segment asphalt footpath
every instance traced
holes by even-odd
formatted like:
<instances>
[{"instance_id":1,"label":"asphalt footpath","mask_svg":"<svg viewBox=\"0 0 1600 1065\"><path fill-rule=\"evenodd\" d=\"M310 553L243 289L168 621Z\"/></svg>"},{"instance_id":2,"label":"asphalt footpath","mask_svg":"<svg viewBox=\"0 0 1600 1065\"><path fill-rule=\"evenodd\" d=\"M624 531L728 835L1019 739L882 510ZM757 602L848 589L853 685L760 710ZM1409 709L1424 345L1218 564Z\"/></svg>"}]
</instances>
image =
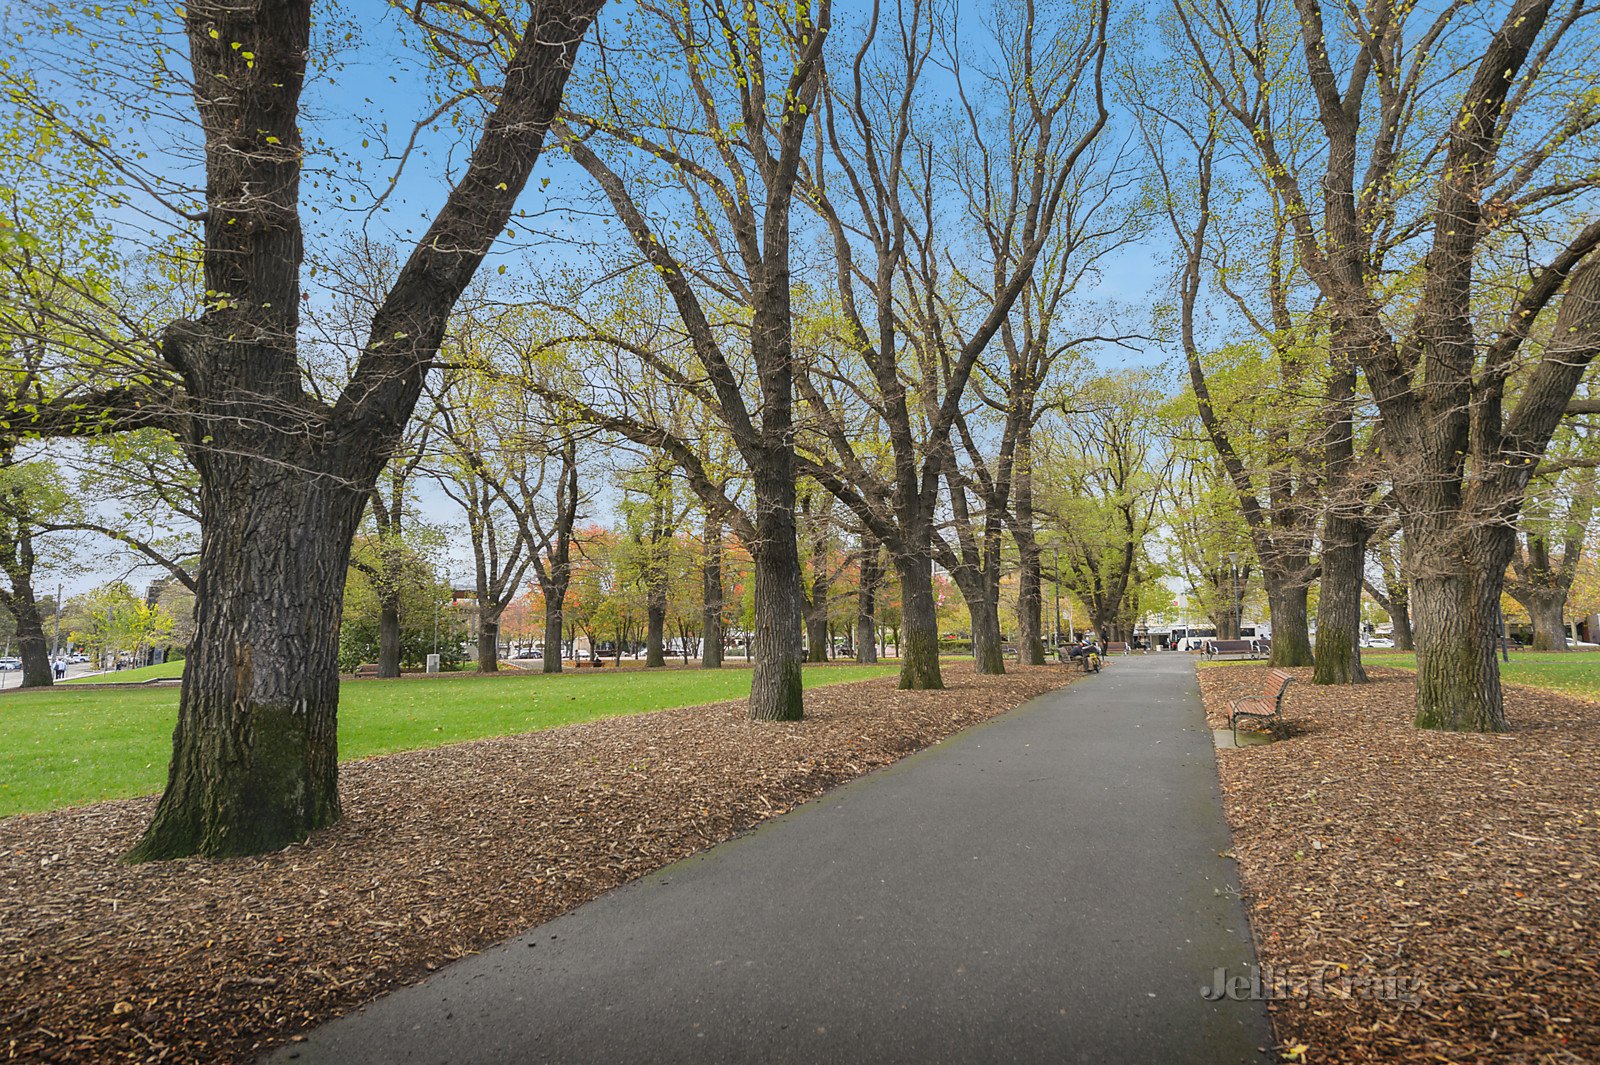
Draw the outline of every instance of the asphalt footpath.
<instances>
[{"instance_id":1,"label":"asphalt footpath","mask_svg":"<svg viewBox=\"0 0 1600 1065\"><path fill-rule=\"evenodd\" d=\"M944 1062L1235 1063L1273 1060L1265 1003L1201 994L1218 979L1250 975L1255 959L1219 799L1213 747L1189 656L1116 657L1102 672L857 780L737 838L653 874L317 1029L269 1058L274 1063L565 1063Z\"/></svg>"}]
</instances>

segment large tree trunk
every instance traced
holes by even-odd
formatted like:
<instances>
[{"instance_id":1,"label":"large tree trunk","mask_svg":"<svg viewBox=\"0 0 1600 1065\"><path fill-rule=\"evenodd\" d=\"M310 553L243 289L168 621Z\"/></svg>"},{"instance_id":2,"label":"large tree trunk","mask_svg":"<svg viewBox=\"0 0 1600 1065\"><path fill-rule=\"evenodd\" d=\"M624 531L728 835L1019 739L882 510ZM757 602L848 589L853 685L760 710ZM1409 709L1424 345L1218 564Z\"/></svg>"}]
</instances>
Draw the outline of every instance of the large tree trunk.
<instances>
[{"instance_id":1,"label":"large tree trunk","mask_svg":"<svg viewBox=\"0 0 1600 1065\"><path fill-rule=\"evenodd\" d=\"M724 596L722 581L722 524L711 516L706 518L702 568L703 590L701 669L716 669L722 667L724 630L723 620Z\"/></svg>"},{"instance_id":2,"label":"large tree trunk","mask_svg":"<svg viewBox=\"0 0 1600 1065\"><path fill-rule=\"evenodd\" d=\"M869 538L864 538L859 572L855 644L855 658L859 664L876 664L878 660L876 625L876 592L881 578L878 545Z\"/></svg>"},{"instance_id":3,"label":"large tree trunk","mask_svg":"<svg viewBox=\"0 0 1600 1065\"><path fill-rule=\"evenodd\" d=\"M1497 654L1498 600L1489 601L1484 585L1489 583L1482 574L1461 573L1415 577L1411 586L1420 621L1417 632L1418 694L1417 727L1457 731L1501 731L1506 728Z\"/></svg>"},{"instance_id":4,"label":"large tree trunk","mask_svg":"<svg viewBox=\"0 0 1600 1065\"><path fill-rule=\"evenodd\" d=\"M665 667L664 638L667 608L667 591L664 577L657 579L653 578L647 596L646 668Z\"/></svg>"},{"instance_id":5,"label":"large tree trunk","mask_svg":"<svg viewBox=\"0 0 1600 1065\"><path fill-rule=\"evenodd\" d=\"M261 853L281 848L338 819L337 767L338 631L349 551L366 494L341 480L257 459L212 455L206 465L220 468L202 484L204 519L196 601L195 633L185 667L168 784L145 835L129 856L133 861L197 855L216 857Z\"/></svg>"},{"instance_id":6,"label":"large tree trunk","mask_svg":"<svg viewBox=\"0 0 1600 1065\"><path fill-rule=\"evenodd\" d=\"M975 567L963 566L952 573L966 603L972 640L972 653L977 673L987 675L1003 675L1005 671L1002 641L998 617L998 591L983 572Z\"/></svg>"},{"instance_id":7,"label":"large tree trunk","mask_svg":"<svg viewBox=\"0 0 1600 1065\"><path fill-rule=\"evenodd\" d=\"M995 528L991 536L983 537L989 550L984 556L988 564L982 568L963 568L954 575L962 579L962 594L966 599L966 612L973 631L973 664L978 672L988 676L1002 676L1005 671L1005 648L1000 630L1000 567L997 560L1000 547L1000 531Z\"/></svg>"},{"instance_id":8,"label":"large tree trunk","mask_svg":"<svg viewBox=\"0 0 1600 1065\"><path fill-rule=\"evenodd\" d=\"M1562 617L1593 508L1590 503L1577 502L1568 518L1573 527L1564 539L1564 556L1558 564L1551 559L1548 539L1536 533L1527 533L1526 553L1513 559L1514 578L1507 583L1507 590L1528 612L1533 631L1534 650L1564 652L1569 650Z\"/></svg>"},{"instance_id":9,"label":"large tree trunk","mask_svg":"<svg viewBox=\"0 0 1600 1065\"><path fill-rule=\"evenodd\" d=\"M1413 651L1415 647L1413 628L1408 602L1404 600L1394 602L1389 612L1392 625L1392 636L1395 649L1399 651Z\"/></svg>"},{"instance_id":10,"label":"large tree trunk","mask_svg":"<svg viewBox=\"0 0 1600 1065\"><path fill-rule=\"evenodd\" d=\"M1283 668L1311 666L1314 660L1310 642L1308 616L1308 587L1267 571L1265 575L1272 629L1271 636L1270 665Z\"/></svg>"},{"instance_id":11,"label":"large tree trunk","mask_svg":"<svg viewBox=\"0 0 1600 1065\"><path fill-rule=\"evenodd\" d=\"M498 608L480 609L480 616L477 655L479 671L487 673L498 671L498 658L501 610Z\"/></svg>"},{"instance_id":12,"label":"large tree trunk","mask_svg":"<svg viewBox=\"0 0 1600 1065\"><path fill-rule=\"evenodd\" d=\"M49 643L45 636L30 573L12 572L8 575L13 587L5 600L5 606L13 617L23 673L21 687L27 688L52 686L54 682Z\"/></svg>"},{"instance_id":13,"label":"large tree trunk","mask_svg":"<svg viewBox=\"0 0 1600 1065\"><path fill-rule=\"evenodd\" d=\"M378 678L395 678L400 676L401 634L399 594L397 590L382 592L380 599Z\"/></svg>"},{"instance_id":14,"label":"large tree trunk","mask_svg":"<svg viewBox=\"0 0 1600 1065\"><path fill-rule=\"evenodd\" d=\"M1024 665L1045 665L1045 650L1042 635L1042 577L1040 553L1036 540L1030 535L1016 536L1020 557L1018 596L1017 603L1019 664Z\"/></svg>"},{"instance_id":15,"label":"large tree trunk","mask_svg":"<svg viewBox=\"0 0 1600 1065\"><path fill-rule=\"evenodd\" d=\"M901 659L901 670L898 687L907 690L930 690L943 688L939 657L937 612L932 583L932 562L929 554L925 551L895 556L895 566L902 590L902 616L896 642Z\"/></svg>"},{"instance_id":16,"label":"large tree trunk","mask_svg":"<svg viewBox=\"0 0 1600 1065\"><path fill-rule=\"evenodd\" d=\"M754 562L755 659L749 708L750 718L760 721L802 720L803 715L801 623L804 599L800 584L801 572L795 517L795 487L789 453L767 454L765 468L754 471L758 540L752 547Z\"/></svg>"},{"instance_id":17,"label":"large tree trunk","mask_svg":"<svg viewBox=\"0 0 1600 1065\"><path fill-rule=\"evenodd\" d=\"M1313 682L1320 685L1365 683L1366 677L1360 659L1360 605L1369 531L1362 520L1364 512L1354 466L1354 411L1356 404L1356 353L1360 334L1336 306L1331 329L1333 371L1328 380L1328 421L1323 442L1326 496L1322 538L1316 647Z\"/></svg>"},{"instance_id":18,"label":"large tree trunk","mask_svg":"<svg viewBox=\"0 0 1600 1065\"><path fill-rule=\"evenodd\" d=\"M1533 630L1533 649L1537 651L1553 651L1564 652L1569 651L1563 617L1568 593L1564 588L1537 588L1526 594L1526 598L1519 597L1529 614Z\"/></svg>"},{"instance_id":19,"label":"large tree trunk","mask_svg":"<svg viewBox=\"0 0 1600 1065\"><path fill-rule=\"evenodd\" d=\"M1114 606L1104 603L1096 603L1090 614L1095 634L1103 641L1112 639L1116 625L1118 615Z\"/></svg>"},{"instance_id":20,"label":"large tree trunk","mask_svg":"<svg viewBox=\"0 0 1600 1065\"><path fill-rule=\"evenodd\" d=\"M979 585L966 595L972 636L972 649L976 672L985 675L1003 675L1005 671L1003 643L999 622L996 590L985 585L979 578Z\"/></svg>"},{"instance_id":21,"label":"large tree trunk","mask_svg":"<svg viewBox=\"0 0 1600 1065\"><path fill-rule=\"evenodd\" d=\"M1013 475L1015 498L1013 536L1018 548L1019 576L1017 604L1019 665L1043 665L1046 661L1042 632L1042 559L1036 533L1032 478L1034 465L1031 424L1025 418L1016 442Z\"/></svg>"},{"instance_id":22,"label":"large tree trunk","mask_svg":"<svg viewBox=\"0 0 1600 1065\"><path fill-rule=\"evenodd\" d=\"M36 604L30 590L17 605L13 613L16 625L16 634L23 673L21 686L26 688L52 686L53 682L52 666L49 655L49 643L44 633Z\"/></svg>"},{"instance_id":23,"label":"large tree trunk","mask_svg":"<svg viewBox=\"0 0 1600 1065\"><path fill-rule=\"evenodd\" d=\"M552 594L551 590L545 590L545 631L542 664L542 672L548 674L562 673L563 665L564 610L564 588L561 595Z\"/></svg>"},{"instance_id":24,"label":"large tree trunk","mask_svg":"<svg viewBox=\"0 0 1600 1065\"><path fill-rule=\"evenodd\" d=\"M812 663L825 663L830 659L831 645L829 619L832 575L829 571L830 515L827 506L815 513L809 496L802 507L810 543L811 578L811 592L804 602L804 618L808 653L807 660Z\"/></svg>"},{"instance_id":25,"label":"large tree trunk","mask_svg":"<svg viewBox=\"0 0 1600 1065\"><path fill-rule=\"evenodd\" d=\"M1211 617L1219 640L1238 640L1240 631L1239 618L1232 603L1227 603L1222 611Z\"/></svg>"},{"instance_id":26,"label":"large tree trunk","mask_svg":"<svg viewBox=\"0 0 1600 1065\"><path fill-rule=\"evenodd\" d=\"M22 687L53 686L54 678L32 581L36 562L32 531L27 516L29 512L27 493L19 483L6 492L10 497L4 519L3 541L0 545L0 566L11 585L10 590L0 589L0 603L12 616L22 664ZM15 441L2 441L0 445L0 469L14 466ZM55 602L58 633L61 602Z\"/></svg>"},{"instance_id":27,"label":"large tree trunk","mask_svg":"<svg viewBox=\"0 0 1600 1065\"><path fill-rule=\"evenodd\" d=\"M1360 523L1330 514L1325 524L1317 618L1317 634L1313 682L1319 685L1364 683L1367 679L1360 658L1360 605L1366 542L1365 529Z\"/></svg>"},{"instance_id":28,"label":"large tree trunk","mask_svg":"<svg viewBox=\"0 0 1600 1065\"><path fill-rule=\"evenodd\" d=\"M829 660L830 646L829 631L826 612L826 600L820 609L814 602L808 605L805 616L805 624L807 647L807 661L813 663L825 663Z\"/></svg>"},{"instance_id":29,"label":"large tree trunk","mask_svg":"<svg viewBox=\"0 0 1600 1065\"><path fill-rule=\"evenodd\" d=\"M1410 595L1416 618L1418 692L1416 726L1456 731L1499 732L1506 727L1497 653L1501 619L1500 597L1514 542L1509 527L1461 531L1451 526L1453 515L1444 512L1439 519L1420 514L1407 523L1405 538Z\"/></svg>"}]
</instances>

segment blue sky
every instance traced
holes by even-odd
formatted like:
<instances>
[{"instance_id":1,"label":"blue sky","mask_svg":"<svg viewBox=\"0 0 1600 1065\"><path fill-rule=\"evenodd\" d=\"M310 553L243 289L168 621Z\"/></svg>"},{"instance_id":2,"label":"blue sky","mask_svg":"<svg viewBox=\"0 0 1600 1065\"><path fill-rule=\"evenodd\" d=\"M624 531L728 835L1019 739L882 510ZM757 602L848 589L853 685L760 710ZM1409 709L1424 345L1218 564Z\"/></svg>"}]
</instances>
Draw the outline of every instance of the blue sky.
<instances>
[{"instance_id":1,"label":"blue sky","mask_svg":"<svg viewBox=\"0 0 1600 1065\"><path fill-rule=\"evenodd\" d=\"M359 231L394 245L403 256L448 194L448 176L462 164L481 111L463 107L461 129L446 124L422 132L393 191L375 211L372 194L384 188L416 120L434 107L438 86L401 15L380 0L362 0L344 9L319 8L331 14L317 25L314 71L303 98L303 125L309 149L303 214L309 245L322 248L342 234ZM586 174L559 153L546 152L522 198L515 238L502 240L484 270L491 273L503 264L513 276L531 266L583 268L591 259L584 245L609 239L616 229L579 210L595 193ZM1166 251L1157 229L1154 239L1126 247L1109 259L1098 290L1084 295L1092 300L1111 299L1131 309L1123 328L1146 331L1148 308L1164 284ZM194 184L198 177L192 161L171 148L194 141L194 130L170 115L141 122L124 146L150 152L152 170L171 181ZM1167 357L1159 348L1137 353L1112 348L1101 356L1107 365L1147 364ZM70 585L85 586L106 578L105 567L93 564L62 575ZM447 502L435 491L424 493L425 509L433 520L455 520ZM167 19L169 63L181 65L183 44L175 20ZM861 7L840 8L835 40L848 39ZM977 5L969 5L958 14L958 23L976 32ZM327 299L315 278L307 278L307 288L314 303ZM928 83L954 103L948 76ZM140 218L123 217L131 239L147 224ZM612 3L608 17L623 18L629 7ZM175 99L172 109L181 115L184 101ZM1124 137L1127 131L1114 129L1107 136Z\"/></svg>"}]
</instances>

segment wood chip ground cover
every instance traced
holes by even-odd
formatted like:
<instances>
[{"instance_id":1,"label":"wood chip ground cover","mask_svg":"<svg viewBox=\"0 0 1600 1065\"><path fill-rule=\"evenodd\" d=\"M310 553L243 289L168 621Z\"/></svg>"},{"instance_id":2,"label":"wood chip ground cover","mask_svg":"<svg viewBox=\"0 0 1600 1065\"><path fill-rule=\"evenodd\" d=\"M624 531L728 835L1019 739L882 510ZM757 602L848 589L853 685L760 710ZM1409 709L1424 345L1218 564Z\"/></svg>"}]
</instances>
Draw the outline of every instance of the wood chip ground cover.
<instances>
[{"instance_id":1,"label":"wood chip ground cover","mask_svg":"<svg viewBox=\"0 0 1600 1065\"><path fill-rule=\"evenodd\" d=\"M1292 737L1274 744L1218 751L1223 793L1261 961L1290 992L1273 1004L1275 1031L1286 1049L1306 1048L1300 1060L1324 1062L1438 1062L1593 1063L1600 1057L1600 778L1600 704L1532 689L1507 687L1506 704L1513 731L1499 736L1442 734L1412 728L1414 676L1385 668L1359 687L1314 687L1301 669L1285 704ZM1213 727L1224 727L1227 699L1263 688L1266 667L1201 668L1200 681Z\"/></svg>"},{"instance_id":2,"label":"wood chip ground cover","mask_svg":"<svg viewBox=\"0 0 1600 1065\"><path fill-rule=\"evenodd\" d=\"M345 821L305 843L263 858L126 865L119 860L148 818L154 799L124 800L0 821L0 1059L39 1061L241 1061L442 965L544 921L627 881L730 837L827 789L1020 704L1072 679L1056 666L1016 670L1004 677L982 677L948 664L944 692L900 692L890 678L810 690L803 723L756 724L743 719L743 701L627 717L350 763L341 770Z\"/></svg>"}]
</instances>

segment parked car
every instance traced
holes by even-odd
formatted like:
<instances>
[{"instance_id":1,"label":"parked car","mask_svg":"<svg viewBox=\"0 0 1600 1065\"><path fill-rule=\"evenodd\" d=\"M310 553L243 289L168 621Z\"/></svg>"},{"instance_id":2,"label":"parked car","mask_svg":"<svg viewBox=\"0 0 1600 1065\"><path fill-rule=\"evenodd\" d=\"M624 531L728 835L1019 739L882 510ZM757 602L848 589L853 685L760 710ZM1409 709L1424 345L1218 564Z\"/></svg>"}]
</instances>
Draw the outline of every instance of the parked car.
<instances>
[{"instance_id":1,"label":"parked car","mask_svg":"<svg viewBox=\"0 0 1600 1065\"><path fill-rule=\"evenodd\" d=\"M0 670L7 671L13 671L22 669L22 664L20 659L11 657L0 658Z\"/></svg>"},{"instance_id":2,"label":"parked car","mask_svg":"<svg viewBox=\"0 0 1600 1065\"><path fill-rule=\"evenodd\" d=\"M1380 649L1392 649L1394 646L1394 642L1391 638L1385 637L1374 637L1368 641L1367 646L1371 648Z\"/></svg>"},{"instance_id":3,"label":"parked car","mask_svg":"<svg viewBox=\"0 0 1600 1065\"><path fill-rule=\"evenodd\" d=\"M88 656L81 653L76 653L68 657L67 662L74 664L84 664L89 662Z\"/></svg>"}]
</instances>

